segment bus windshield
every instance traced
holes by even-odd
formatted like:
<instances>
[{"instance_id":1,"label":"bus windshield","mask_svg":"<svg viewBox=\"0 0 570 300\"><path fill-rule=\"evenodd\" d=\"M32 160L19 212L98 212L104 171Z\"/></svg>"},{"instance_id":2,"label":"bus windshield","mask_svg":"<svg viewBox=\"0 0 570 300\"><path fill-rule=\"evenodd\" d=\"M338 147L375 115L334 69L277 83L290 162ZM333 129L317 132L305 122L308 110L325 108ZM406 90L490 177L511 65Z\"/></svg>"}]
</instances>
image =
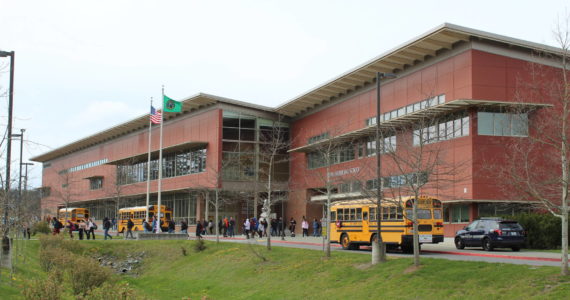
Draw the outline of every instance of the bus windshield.
<instances>
[{"instance_id":1,"label":"bus windshield","mask_svg":"<svg viewBox=\"0 0 570 300\"><path fill-rule=\"evenodd\" d=\"M432 218L431 211L430 209L418 209L417 211L418 219L430 219ZM411 219L413 215L413 210L411 209L406 209L406 213L407 217Z\"/></svg>"}]
</instances>

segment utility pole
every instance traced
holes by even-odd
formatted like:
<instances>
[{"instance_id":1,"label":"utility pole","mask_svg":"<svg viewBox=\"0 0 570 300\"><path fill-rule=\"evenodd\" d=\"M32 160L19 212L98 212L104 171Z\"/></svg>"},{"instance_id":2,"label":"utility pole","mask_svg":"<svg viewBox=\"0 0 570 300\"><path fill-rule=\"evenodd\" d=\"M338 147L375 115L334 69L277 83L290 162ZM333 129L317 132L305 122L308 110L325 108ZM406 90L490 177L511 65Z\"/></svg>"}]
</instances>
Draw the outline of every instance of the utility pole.
<instances>
[{"instance_id":1,"label":"utility pole","mask_svg":"<svg viewBox=\"0 0 570 300\"><path fill-rule=\"evenodd\" d=\"M0 51L0 57L6 57L10 56L10 75L9 98L8 110L7 131L7 145L6 164L5 187L5 201L3 218L4 232L3 231L2 246L4 252L9 252L10 246L10 242L8 236L8 221L7 223L8 216L10 189L10 173L11 151L12 120L13 106L14 73L15 53L14 51L9 52L5 51Z\"/></svg>"}]
</instances>

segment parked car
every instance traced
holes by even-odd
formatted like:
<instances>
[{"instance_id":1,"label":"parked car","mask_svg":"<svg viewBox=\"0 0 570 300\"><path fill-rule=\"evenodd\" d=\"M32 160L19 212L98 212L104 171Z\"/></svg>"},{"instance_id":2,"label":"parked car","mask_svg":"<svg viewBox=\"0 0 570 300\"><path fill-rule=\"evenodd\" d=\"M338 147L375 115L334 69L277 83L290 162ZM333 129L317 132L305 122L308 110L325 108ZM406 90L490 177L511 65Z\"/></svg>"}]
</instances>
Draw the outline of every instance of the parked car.
<instances>
[{"instance_id":1,"label":"parked car","mask_svg":"<svg viewBox=\"0 0 570 300\"><path fill-rule=\"evenodd\" d=\"M454 242L457 249L463 249L466 247L481 247L487 251L491 251L495 248L510 248L514 251L519 251L521 247L525 244L525 233L523 227L516 221L503 220L499 218L482 218L471 223L462 230L459 230L456 234Z\"/></svg>"}]
</instances>

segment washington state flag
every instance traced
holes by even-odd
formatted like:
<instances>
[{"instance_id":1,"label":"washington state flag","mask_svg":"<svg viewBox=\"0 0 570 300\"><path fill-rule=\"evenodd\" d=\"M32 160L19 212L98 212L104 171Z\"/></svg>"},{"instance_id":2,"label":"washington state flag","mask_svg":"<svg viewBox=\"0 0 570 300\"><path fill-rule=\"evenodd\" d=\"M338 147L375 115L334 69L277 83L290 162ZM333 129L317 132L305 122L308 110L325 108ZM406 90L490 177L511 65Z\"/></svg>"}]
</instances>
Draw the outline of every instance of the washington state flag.
<instances>
[{"instance_id":1,"label":"washington state flag","mask_svg":"<svg viewBox=\"0 0 570 300\"><path fill-rule=\"evenodd\" d=\"M170 98L165 95L163 95L163 108L165 112L181 112L182 110L182 102L176 101Z\"/></svg>"}]
</instances>

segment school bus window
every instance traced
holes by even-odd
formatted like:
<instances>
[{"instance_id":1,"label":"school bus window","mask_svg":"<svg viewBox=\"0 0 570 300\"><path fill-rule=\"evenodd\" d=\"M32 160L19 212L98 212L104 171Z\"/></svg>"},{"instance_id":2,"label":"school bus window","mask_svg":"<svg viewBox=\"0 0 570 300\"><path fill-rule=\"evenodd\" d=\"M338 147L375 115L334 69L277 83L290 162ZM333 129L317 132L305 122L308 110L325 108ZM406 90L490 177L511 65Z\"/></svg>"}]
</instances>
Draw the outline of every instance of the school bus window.
<instances>
[{"instance_id":1,"label":"school bus window","mask_svg":"<svg viewBox=\"0 0 570 300\"><path fill-rule=\"evenodd\" d=\"M400 206L398 206L396 212L396 219L399 220L403 220L403 208Z\"/></svg>"},{"instance_id":2,"label":"school bus window","mask_svg":"<svg viewBox=\"0 0 570 300\"><path fill-rule=\"evenodd\" d=\"M350 220L353 221L356 219L356 210L353 208L351 208L350 211Z\"/></svg>"},{"instance_id":3,"label":"school bus window","mask_svg":"<svg viewBox=\"0 0 570 300\"><path fill-rule=\"evenodd\" d=\"M381 219L385 220L389 219L389 208L385 207L382 207L381 209L382 215Z\"/></svg>"},{"instance_id":4,"label":"school bus window","mask_svg":"<svg viewBox=\"0 0 570 300\"><path fill-rule=\"evenodd\" d=\"M427 209L418 209L417 211L418 219L430 219L432 218L431 214L431 210ZM410 220L413 216L413 212L412 209L406 209L406 213L409 219L410 217Z\"/></svg>"},{"instance_id":5,"label":"school bus window","mask_svg":"<svg viewBox=\"0 0 570 300\"><path fill-rule=\"evenodd\" d=\"M370 207L370 221L377 221L376 208L377 207Z\"/></svg>"},{"instance_id":6,"label":"school bus window","mask_svg":"<svg viewBox=\"0 0 570 300\"><path fill-rule=\"evenodd\" d=\"M331 211L331 220L336 220L336 212L335 211Z\"/></svg>"},{"instance_id":7,"label":"school bus window","mask_svg":"<svg viewBox=\"0 0 570 300\"><path fill-rule=\"evenodd\" d=\"M397 208L395 206L391 206L393 207L390 207L390 219L397 219L396 212Z\"/></svg>"},{"instance_id":8,"label":"school bus window","mask_svg":"<svg viewBox=\"0 0 570 300\"><path fill-rule=\"evenodd\" d=\"M367 221L368 219L368 212L364 211L366 212L363 212L363 220Z\"/></svg>"},{"instance_id":9,"label":"school bus window","mask_svg":"<svg viewBox=\"0 0 570 300\"><path fill-rule=\"evenodd\" d=\"M356 220L361 221L362 219L362 208L357 208L356 211Z\"/></svg>"},{"instance_id":10,"label":"school bus window","mask_svg":"<svg viewBox=\"0 0 570 300\"><path fill-rule=\"evenodd\" d=\"M434 209L433 214L434 212L434 219L441 219L442 217L442 213L440 209Z\"/></svg>"}]
</instances>

